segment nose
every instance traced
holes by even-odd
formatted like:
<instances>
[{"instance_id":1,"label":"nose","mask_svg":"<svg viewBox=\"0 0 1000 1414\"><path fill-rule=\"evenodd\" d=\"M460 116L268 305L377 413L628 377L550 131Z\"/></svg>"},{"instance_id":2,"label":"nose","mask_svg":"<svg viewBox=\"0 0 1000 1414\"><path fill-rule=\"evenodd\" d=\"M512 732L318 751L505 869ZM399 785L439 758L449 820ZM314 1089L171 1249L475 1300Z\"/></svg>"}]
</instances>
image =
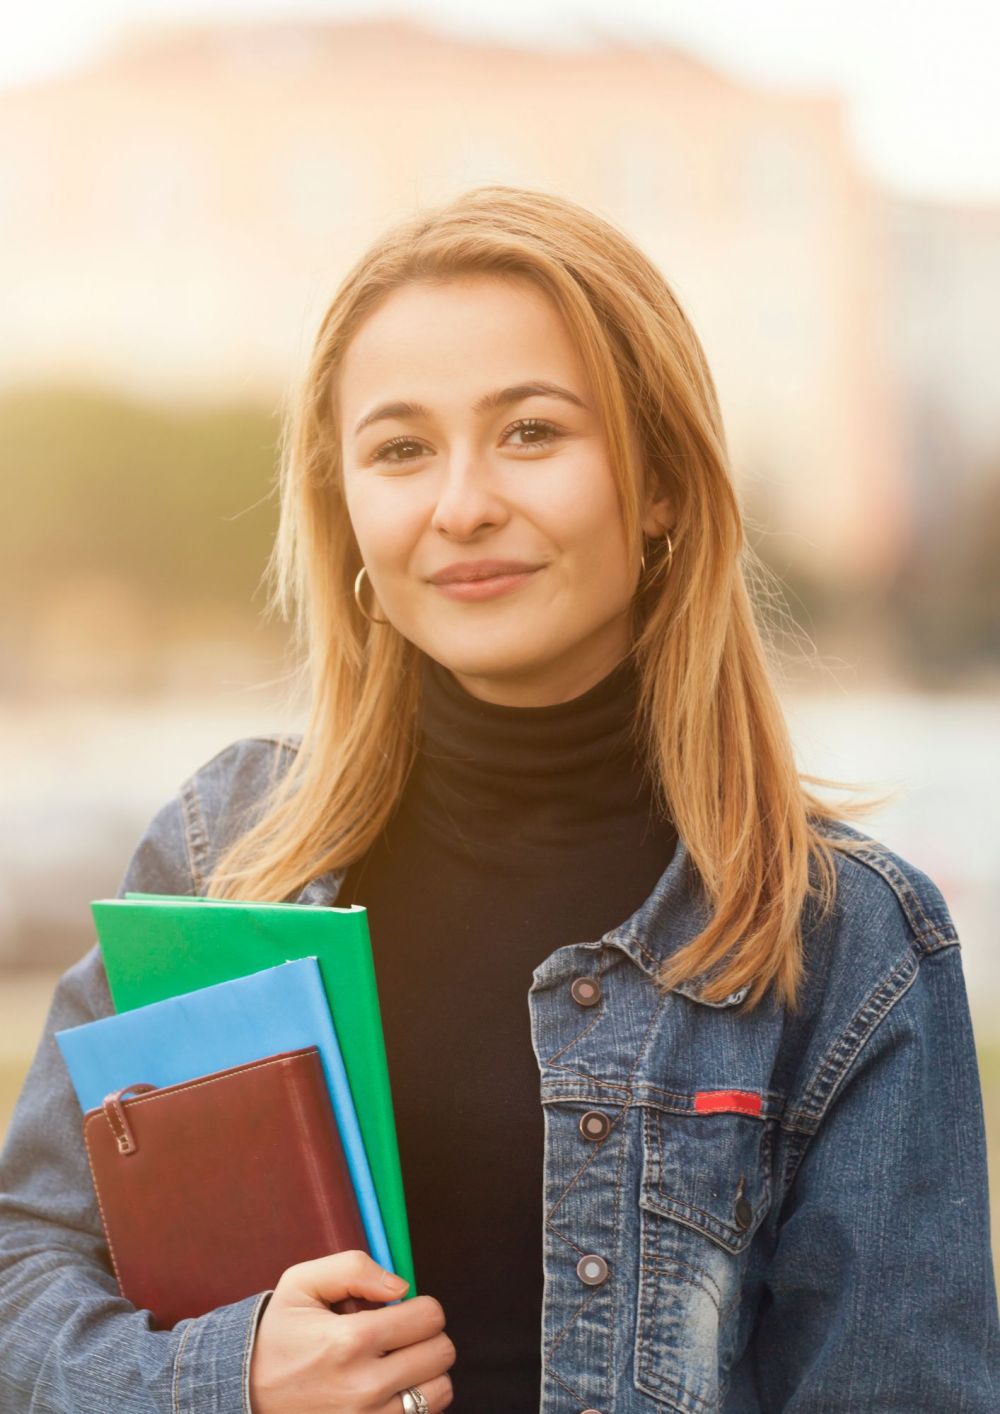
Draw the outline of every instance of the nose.
<instances>
[{"instance_id":1,"label":"nose","mask_svg":"<svg viewBox=\"0 0 1000 1414\"><path fill-rule=\"evenodd\" d=\"M432 528L454 539L467 539L483 528L499 526L508 518L509 512L497 489L488 460L471 452L456 450L446 463L437 487L432 519Z\"/></svg>"}]
</instances>

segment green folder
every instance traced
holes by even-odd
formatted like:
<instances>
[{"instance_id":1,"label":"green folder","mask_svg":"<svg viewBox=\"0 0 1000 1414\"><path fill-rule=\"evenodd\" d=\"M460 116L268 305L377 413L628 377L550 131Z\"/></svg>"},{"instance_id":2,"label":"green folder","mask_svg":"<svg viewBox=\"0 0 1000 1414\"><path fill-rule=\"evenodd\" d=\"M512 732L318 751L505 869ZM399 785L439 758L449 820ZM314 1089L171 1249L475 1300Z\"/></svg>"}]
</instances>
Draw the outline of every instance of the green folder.
<instances>
[{"instance_id":1,"label":"green folder","mask_svg":"<svg viewBox=\"0 0 1000 1414\"><path fill-rule=\"evenodd\" d=\"M406 1297L417 1295L386 1054L366 910L360 906L344 908L127 892L123 898L94 901L91 906L114 1006L120 1012L306 957L317 957L344 1062L396 1272L410 1282Z\"/></svg>"}]
</instances>

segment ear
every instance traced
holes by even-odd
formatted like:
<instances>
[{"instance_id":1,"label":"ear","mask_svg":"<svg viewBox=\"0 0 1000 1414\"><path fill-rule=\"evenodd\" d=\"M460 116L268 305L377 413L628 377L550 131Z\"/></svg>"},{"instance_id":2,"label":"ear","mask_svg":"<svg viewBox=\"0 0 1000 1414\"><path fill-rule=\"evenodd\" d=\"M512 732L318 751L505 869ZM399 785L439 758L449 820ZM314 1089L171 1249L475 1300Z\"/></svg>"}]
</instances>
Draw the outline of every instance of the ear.
<instances>
[{"instance_id":1,"label":"ear","mask_svg":"<svg viewBox=\"0 0 1000 1414\"><path fill-rule=\"evenodd\" d=\"M676 519L672 498L666 493L657 493L655 489L647 498L646 505L641 524L643 534L650 539L661 538L674 527Z\"/></svg>"}]
</instances>

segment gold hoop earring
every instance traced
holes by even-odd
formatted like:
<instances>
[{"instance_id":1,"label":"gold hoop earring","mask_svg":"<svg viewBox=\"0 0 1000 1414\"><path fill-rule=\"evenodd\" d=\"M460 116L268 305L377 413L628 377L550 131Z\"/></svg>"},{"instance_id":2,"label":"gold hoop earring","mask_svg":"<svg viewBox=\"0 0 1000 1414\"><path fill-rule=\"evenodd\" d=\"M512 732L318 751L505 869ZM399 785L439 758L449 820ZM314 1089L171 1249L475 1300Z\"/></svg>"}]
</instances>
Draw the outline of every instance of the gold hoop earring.
<instances>
[{"instance_id":1,"label":"gold hoop earring","mask_svg":"<svg viewBox=\"0 0 1000 1414\"><path fill-rule=\"evenodd\" d=\"M365 608L362 601L361 594L362 582L367 572L366 566L362 565L354 581L354 596L359 610L363 616L371 622L379 624L385 624L390 621L387 619L379 618L369 613Z\"/></svg>"},{"instance_id":2,"label":"gold hoop earring","mask_svg":"<svg viewBox=\"0 0 1000 1414\"><path fill-rule=\"evenodd\" d=\"M664 533L664 539L666 540L668 553L664 562L666 572L669 572L673 556L673 545L669 533ZM646 560L644 552L640 556L640 578L646 573Z\"/></svg>"}]
</instances>

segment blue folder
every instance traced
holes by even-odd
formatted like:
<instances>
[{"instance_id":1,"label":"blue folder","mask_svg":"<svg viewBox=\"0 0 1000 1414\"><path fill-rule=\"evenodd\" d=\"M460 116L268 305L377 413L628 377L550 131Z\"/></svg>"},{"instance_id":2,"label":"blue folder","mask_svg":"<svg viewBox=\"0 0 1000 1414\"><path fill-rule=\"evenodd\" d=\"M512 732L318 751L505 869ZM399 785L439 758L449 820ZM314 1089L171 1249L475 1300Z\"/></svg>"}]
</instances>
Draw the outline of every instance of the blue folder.
<instances>
[{"instance_id":1,"label":"blue folder","mask_svg":"<svg viewBox=\"0 0 1000 1414\"><path fill-rule=\"evenodd\" d=\"M107 1095L134 1082L168 1086L282 1052L316 1044L320 1052L338 1128L373 1259L393 1271L391 1255L352 1096L316 957L306 957L54 1033L83 1111L100 1106Z\"/></svg>"}]
</instances>

